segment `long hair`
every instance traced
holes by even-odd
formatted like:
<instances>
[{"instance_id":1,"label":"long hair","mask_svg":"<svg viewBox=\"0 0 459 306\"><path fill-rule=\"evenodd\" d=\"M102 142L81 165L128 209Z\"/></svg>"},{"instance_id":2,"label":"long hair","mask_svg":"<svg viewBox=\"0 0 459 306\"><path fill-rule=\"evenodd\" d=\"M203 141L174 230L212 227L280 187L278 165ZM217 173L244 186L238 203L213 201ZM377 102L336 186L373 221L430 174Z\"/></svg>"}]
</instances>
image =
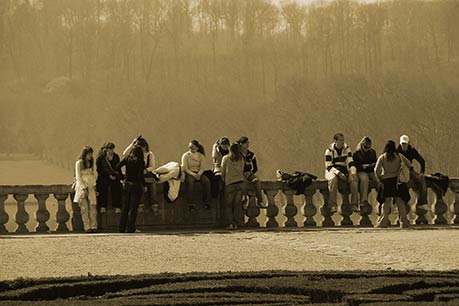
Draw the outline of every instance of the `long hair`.
<instances>
[{"instance_id":1,"label":"long hair","mask_svg":"<svg viewBox=\"0 0 459 306\"><path fill-rule=\"evenodd\" d=\"M388 160L392 160L395 158L396 152L396 146L394 141L390 140L386 143L384 150L385 155L386 154Z\"/></svg>"},{"instance_id":2,"label":"long hair","mask_svg":"<svg viewBox=\"0 0 459 306\"><path fill-rule=\"evenodd\" d=\"M132 160L133 159L135 159L144 164L144 161L143 150L141 146L134 146L130 153L128 158Z\"/></svg>"},{"instance_id":3,"label":"long hair","mask_svg":"<svg viewBox=\"0 0 459 306\"><path fill-rule=\"evenodd\" d=\"M89 161L87 160L86 159L87 154L92 153L95 151L89 146L84 146L78 158L80 160L82 160L83 169L92 168L94 163L94 158L92 157Z\"/></svg>"},{"instance_id":4,"label":"long hair","mask_svg":"<svg viewBox=\"0 0 459 306\"><path fill-rule=\"evenodd\" d=\"M190 143L197 147L197 151L204 155L205 155L205 150L203 146L199 143L200 142L196 140L192 140Z\"/></svg>"},{"instance_id":5,"label":"long hair","mask_svg":"<svg viewBox=\"0 0 459 306\"><path fill-rule=\"evenodd\" d=\"M115 148L115 144L111 142L107 142L103 144L103 145L100 149L98 153L98 158L105 157L107 152L107 150L113 149Z\"/></svg>"},{"instance_id":6,"label":"long hair","mask_svg":"<svg viewBox=\"0 0 459 306\"><path fill-rule=\"evenodd\" d=\"M358 150L362 149L364 144L366 143L370 143L371 145L372 141L371 138L368 136L364 136L360 141L357 146L355 150L357 151Z\"/></svg>"},{"instance_id":7,"label":"long hair","mask_svg":"<svg viewBox=\"0 0 459 306\"><path fill-rule=\"evenodd\" d=\"M222 145L230 145L230 141L228 137L224 136L222 137L219 139L218 139L216 143L221 146Z\"/></svg>"},{"instance_id":8,"label":"long hair","mask_svg":"<svg viewBox=\"0 0 459 306\"><path fill-rule=\"evenodd\" d=\"M136 142L137 145L143 148L148 152L150 151L149 145L145 138L141 137L143 138L139 138Z\"/></svg>"},{"instance_id":9,"label":"long hair","mask_svg":"<svg viewBox=\"0 0 459 306\"><path fill-rule=\"evenodd\" d=\"M231 153L231 159L234 161L238 161L242 159L240 147L240 144L236 142L232 144L231 145L229 149Z\"/></svg>"}]
</instances>

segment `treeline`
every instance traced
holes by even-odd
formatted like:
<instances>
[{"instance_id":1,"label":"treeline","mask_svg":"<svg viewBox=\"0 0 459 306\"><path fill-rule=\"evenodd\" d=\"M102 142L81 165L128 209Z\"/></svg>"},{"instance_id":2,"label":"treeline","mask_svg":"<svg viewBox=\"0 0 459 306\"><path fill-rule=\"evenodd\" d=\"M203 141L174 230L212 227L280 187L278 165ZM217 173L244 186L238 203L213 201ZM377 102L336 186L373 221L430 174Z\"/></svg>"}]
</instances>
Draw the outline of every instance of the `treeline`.
<instances>
[{"instance_id":1,"label":"treeline","mask_svg":"<svg viewBox=\"0 0 459 306\"><path fill-rule=\"evenodd\" d=\"M233 139L243 134L249 136L262 165L264 178L273 177L275 168L304 169L321 174L323 170L323 154L335 130L344 132L353 148L363 135L371 135L379 152L387 138L395 139L402 133L408 133L428 161L428 169L459 175L457 134L459 106L459 1L423 1L405 0L369 3L342 0L307 6L291 1L243 0L0 0L0 137L3 150L36 152L63 165L71 165L83 143L98 146L109 139L123 146L140 132L147 137L161 162L178 159L192 137L201 140L209 150L213 141L220 136L227 135Z\"/></svg>"}]
</instances>

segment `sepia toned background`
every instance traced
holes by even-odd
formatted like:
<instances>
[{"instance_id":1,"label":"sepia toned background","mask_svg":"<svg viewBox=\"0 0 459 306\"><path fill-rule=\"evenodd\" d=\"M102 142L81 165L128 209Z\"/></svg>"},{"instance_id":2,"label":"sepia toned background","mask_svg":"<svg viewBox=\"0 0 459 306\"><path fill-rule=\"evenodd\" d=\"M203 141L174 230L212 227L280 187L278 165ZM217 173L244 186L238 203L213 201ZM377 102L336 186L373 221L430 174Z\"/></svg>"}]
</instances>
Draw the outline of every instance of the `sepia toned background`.
<instances>
[{"instance_id":1,"label":"sepia toned background","mask_svg":"<svg viewBox=\"0 0 459 306\"><path fill-rule=\"evenodd\" d=\"M459 1L359 1L174 0L1 0L0 7L0 154L32 153L54 166L46 168L22 164L24 173L33 173L39 182L73 176L73 164L83 145L98 147L107 141L115 142L118 153L139 133L146 137L159 163L178 161L191 139L197 139L205 145L208 155L215 140L224 134L234 140L247 134L261 166L261 179L273 179L276 169L301 170L323 175L323 155L335 132L343 132L352 149L364 135L372 136L378 154L387 139L397 139L402 134L410 135L413 143L427 160L427 173L440 171L453 176L459 175L457 134L459 105ZM10 176L1 183L12 183Z\"/></svg>"}]
</instances>

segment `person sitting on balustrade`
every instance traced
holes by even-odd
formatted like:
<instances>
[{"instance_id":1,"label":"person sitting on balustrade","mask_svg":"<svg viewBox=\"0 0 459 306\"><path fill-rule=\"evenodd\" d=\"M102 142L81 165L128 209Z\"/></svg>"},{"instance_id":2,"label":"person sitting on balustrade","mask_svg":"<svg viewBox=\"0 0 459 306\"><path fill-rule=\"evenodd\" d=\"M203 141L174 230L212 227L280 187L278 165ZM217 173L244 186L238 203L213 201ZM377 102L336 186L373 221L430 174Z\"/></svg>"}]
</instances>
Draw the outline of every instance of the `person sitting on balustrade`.
<instances>
[{"instance_id":1,"label":"person sitting on balustrade","mask_svg":"<svg viewBox=\"0 0 459 306\"><path fill-rule=\"evenodd\" d=\"M400 144L397 149L398 152L406 157L411 163L415 160L419 163L420 167L420 173L416 172L413 167L410 173L410 181L416 188L418 192L418 200L416 206L423 210L429 210L429 207L427 199L427 187L426 180L424 175L425 171L425 160L415 148L410 145L410 138L406 135L402 135L400 138Z\"/></svg>"},{"instance_id":2,"label":"person sitting on balustrade","mask_svg":"<svg viewBox=\"0 0 459 306\"><path fill-rule=\"evenodd\" d=\"M374 168L376 164L377 159L376 152L372 147L372 141L370 137L364 136L357 146L355 151L353 155L354 166L356 167L359 181L360 206L368 204L369 185L371 181L375 182L377 181L376 177L374 173Z\"/></svg>"},{"instance_id":3,"label":"person sitting on balustrade","mask_svg":"<svg viewBox=\"0 0 459 306\"><path fill-rule=\"evenodd\" d=\"M351 196L351 211L356 212L361 211L358 202L358 180L356 168L354 164L352 152L349 146L345 142L344 135L341 133L337 133L333 136L334 141L325 152L325 177L328 181L329 197L329 201L328 205L331 212L337 212L337 202L338 184L339 180L345 181L350 184Z\"/></svg>"}]
</instances>

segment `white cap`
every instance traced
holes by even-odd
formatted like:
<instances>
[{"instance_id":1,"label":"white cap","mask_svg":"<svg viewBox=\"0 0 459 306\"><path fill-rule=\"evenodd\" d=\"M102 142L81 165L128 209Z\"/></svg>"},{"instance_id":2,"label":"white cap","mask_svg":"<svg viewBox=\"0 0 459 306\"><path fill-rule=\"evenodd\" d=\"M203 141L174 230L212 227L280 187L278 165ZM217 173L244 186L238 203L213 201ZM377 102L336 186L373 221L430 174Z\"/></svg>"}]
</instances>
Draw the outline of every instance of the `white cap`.
<instances>
[{"instance_id":1,"label":"white cap","mask_svg":"<svg viewBox=\"0 0 459 306\"><path fill-rule=\"evenodd\" d=\"M409 136L405 135L402 135L400 138L400 144L407 143L405 144L409 144L410 140Z\"/></svg>"}]
</instances>

